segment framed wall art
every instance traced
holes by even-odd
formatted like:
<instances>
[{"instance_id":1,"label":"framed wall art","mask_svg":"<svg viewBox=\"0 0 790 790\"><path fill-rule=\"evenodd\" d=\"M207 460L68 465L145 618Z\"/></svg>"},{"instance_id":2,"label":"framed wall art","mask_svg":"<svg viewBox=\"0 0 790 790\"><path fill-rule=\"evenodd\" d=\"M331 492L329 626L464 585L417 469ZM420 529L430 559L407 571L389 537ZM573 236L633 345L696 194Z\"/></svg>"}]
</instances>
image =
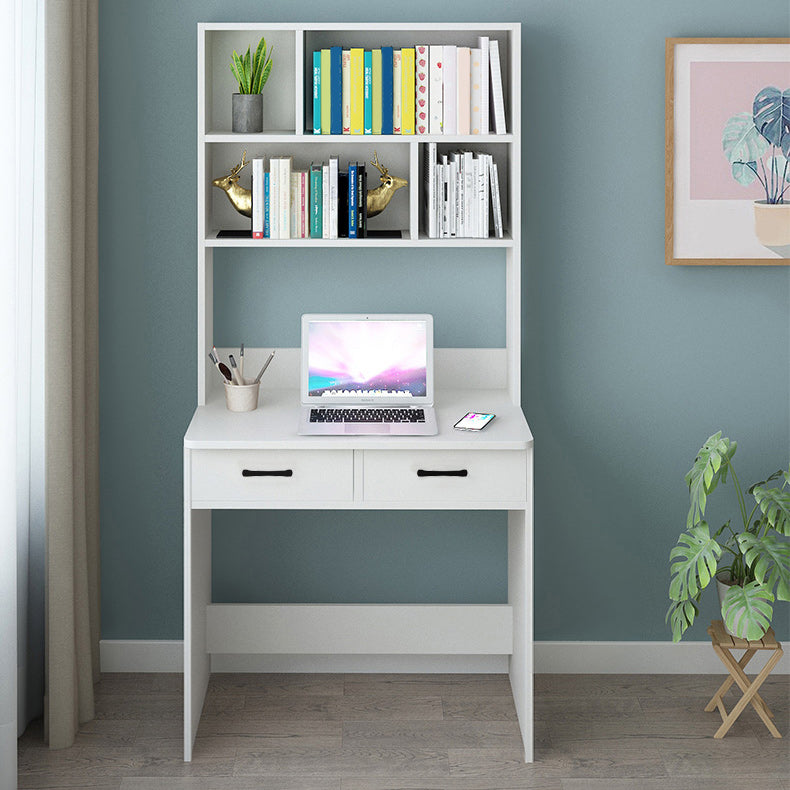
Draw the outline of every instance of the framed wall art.
<instances>
[{"instance_id":1,"label":"framed wall art","mask_svg":"<svg viewBox=\"0 0 790 790\"><path fill-rule=\"evenodd\" d=\"M666 215L665 260L668 265L790 265L790 38L786 39L666 39Z\"/></svg>"}]
</instances>

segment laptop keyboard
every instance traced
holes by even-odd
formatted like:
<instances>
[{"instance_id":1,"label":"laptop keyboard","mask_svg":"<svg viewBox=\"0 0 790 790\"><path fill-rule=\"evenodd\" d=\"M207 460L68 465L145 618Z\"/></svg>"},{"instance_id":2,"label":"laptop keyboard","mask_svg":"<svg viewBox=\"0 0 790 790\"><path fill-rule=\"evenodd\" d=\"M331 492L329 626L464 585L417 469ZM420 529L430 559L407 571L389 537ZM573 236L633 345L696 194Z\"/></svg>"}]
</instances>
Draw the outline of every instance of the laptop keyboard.
<instances>
[{"instance_id":1,"label":"laptop keyboard","mask_svg":"<svg viewBox=\"0 0 790 790\"><path fill-rule=\"evenodd\" d=\"M416 408L311 408L310 413L310 423L333 423L337 422L348 423L425 423L424 409Z\"/></svg>"}]
</instances>

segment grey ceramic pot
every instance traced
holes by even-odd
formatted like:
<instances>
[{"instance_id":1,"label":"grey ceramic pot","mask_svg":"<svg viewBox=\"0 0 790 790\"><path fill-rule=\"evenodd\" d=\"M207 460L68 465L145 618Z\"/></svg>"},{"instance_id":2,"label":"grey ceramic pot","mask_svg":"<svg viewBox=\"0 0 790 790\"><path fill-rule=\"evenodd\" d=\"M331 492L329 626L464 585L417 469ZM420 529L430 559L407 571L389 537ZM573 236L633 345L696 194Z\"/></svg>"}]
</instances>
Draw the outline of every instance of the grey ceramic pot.
<instances>
[{"instance_id":1,"label":"grey ceramic pot","mask_svg":"<svg viewBox=\"0 0 790 790\"><path fill-rule=\"evenodd\" d=\"M234 93L232 97L232 132L249 133L257 133L262 131L262 94L244 94Z\"/></svg>"}]
</instances>

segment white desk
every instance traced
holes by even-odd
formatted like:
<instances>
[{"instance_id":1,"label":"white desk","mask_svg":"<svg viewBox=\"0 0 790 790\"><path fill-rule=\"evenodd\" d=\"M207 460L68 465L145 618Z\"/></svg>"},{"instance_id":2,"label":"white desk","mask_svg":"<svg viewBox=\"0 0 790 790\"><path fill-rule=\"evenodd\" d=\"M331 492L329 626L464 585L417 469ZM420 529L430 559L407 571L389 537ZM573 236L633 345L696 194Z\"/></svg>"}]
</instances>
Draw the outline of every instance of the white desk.
<instances>
[{"instance_id":1,"label":"white desk","mask_svg":"<svg viewBox=\"0 0 790 790\"><path fill-rule=\"evenodd\" d=\"M185 702L184 760L190 761L210 674L212 653L484 655L509 655L509 673L527 761L533 760L532 647L532 518L533 438L520 408L513 405L506 390L436 390L439 435L430 437L297 437L298 389L261 390L259 410L241 414L229 413L218 397L196 411L184 439L184 680ZM508 510L508 603L504 605L351 605L211 604L211 510L212 509L380 509ZM451 426L470 408L495 412L498 417L480 434L456 431ZM465 472L465 476L419 476L417 470Z\"/></svg>"}]
</instances>

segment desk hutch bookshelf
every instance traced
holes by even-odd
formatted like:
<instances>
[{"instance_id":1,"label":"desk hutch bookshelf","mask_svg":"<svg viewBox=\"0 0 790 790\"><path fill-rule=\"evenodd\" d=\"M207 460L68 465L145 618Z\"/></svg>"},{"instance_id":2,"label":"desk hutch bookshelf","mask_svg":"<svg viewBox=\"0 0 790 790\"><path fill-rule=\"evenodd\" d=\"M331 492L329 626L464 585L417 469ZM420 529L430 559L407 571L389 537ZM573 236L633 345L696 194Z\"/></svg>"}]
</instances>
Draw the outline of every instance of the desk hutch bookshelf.
<instances>
[{"instance_id":1,"label":"desk hutch bookshelf","mask_svg":"<svg viewBox=\"0 0 790 790\"><path fill-rule=\"evenodd\" d=\"M317 655L506 656L527 761L533 760L532 567L533 439L521 409L521 25L417 23L400 24L320 23L207 23L198 25L197 243L198 325L198 405L184 440L184 757L190 761L214 655ZM214 249L255 248L263 268L284 247L300 248L309 256L334 247L420 249L429 267L432 249L499 249L505 260L505 348L435 349L435 401L440 434L430 437L297 437L299 349L277 348L277 361L263 379L259 409L242 415L225 410L221 383L207 356L214 342ZM499 510L508 512L508 603L500 605L398 604L215 604L211 602L211 511L236 508L352 510ZM312 115L312 52L326 47L409 47L419 44L477 46L478 35L499 41L507 128L505 135L314 135ZM392 173L407 177L409 186L368 226L400 234L360 239L262 239L219 235L219 230L249 230L251 222L237 213L211 180L230 171L246 148L247 157L291 156L298 170L337 155L341 163L373 160L374 149ZM463 148L491 154L499 168L504 238L429 238L423 209L425 160L429 143L436 143L439 155ZM231 51L254 46L262 35L276 54L276 63L264 90L264 132L240 135L231 131L231 96L235 88L229 65ZM498 416L480 435L453 431L452 426L461 415L481 402ZM257 369L269 348L246 349L247 369ZM289 476L241 476L246 468L290 470ZM467 469L467 476L442 476L442 470ZM438 470L438 475L416 476L417 467Z\"/></svg>"}]
</instances>

